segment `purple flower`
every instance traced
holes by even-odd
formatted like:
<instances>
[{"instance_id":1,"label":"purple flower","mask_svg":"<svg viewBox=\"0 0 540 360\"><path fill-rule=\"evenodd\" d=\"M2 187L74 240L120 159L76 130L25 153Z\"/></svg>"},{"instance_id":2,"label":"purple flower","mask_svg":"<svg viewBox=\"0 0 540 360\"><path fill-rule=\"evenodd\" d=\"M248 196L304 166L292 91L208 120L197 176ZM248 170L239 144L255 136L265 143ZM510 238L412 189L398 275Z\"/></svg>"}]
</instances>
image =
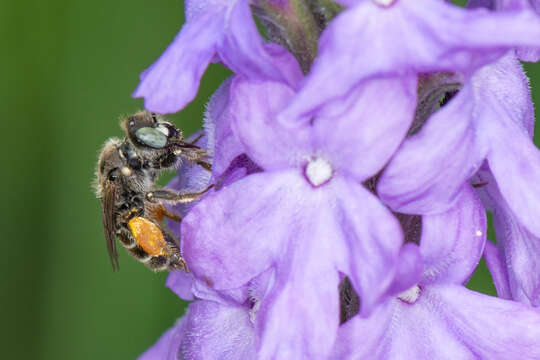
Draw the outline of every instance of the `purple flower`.
<instances>
[{"instance_id":1,"label":"purple flower","mask_svg":"<svg viewBox=\"0 0 540 360\"><path fill-rule=\"evenodd\" d=\"M474 8L483 7L491 10L504 11L509 11L525 9L530 9L540 14L540 1L536 0L470 0L467 4L467 8ZM540 59L540 48L536 47L521 47L516 50L518 58L523 61L536 62Z\"/></svg>"},{"instance_id":2,"label":"purple flower","mask_svg":"<svg viewBox=\"0 0 540 360\"><path fill-rule=\"evenodd\" d=\"M473 271L484 249L486 224L483 208L470 187L465 189L454 208L443 214L423 216L420 250L424 259L425 268L421 279L418 284L380 306L367 319L356 316L341 326L332 359L400 359L404 358L421 359L507 359L515 358L532 359L540 358L540 313L522 304L492 297L470 291L462 285Z\"/></svg>"},{"instance_id":3,"label":"purple flower","mask_svg":"<svg viewBox=\"0 0 540 360\"><path fill-rule=\"evenodd\" d=\"M345 96L367 79L383 76L444 71L469 73L483 65L492 62L509 50L521 46L540 47L540 20L535 12L528 10L505 12L489 12L484 9L466 10L441 1L425 0L395 0L388 6L379 5L390 1L377 1L351 0L344 3L350 6L332 21L319 40L319 54L302 88L294 100L281 116L283 120L294 121L301 117L307 118L327 101Z\"/></svg>"},{"instance_id":4,"label":"purple flower","mask_svg":"<svg viewBox=\"0 0 540 360\"><path fill-rule=\"evenodd\" d=\"M252 282L245 288L226 293L218 293L209 288L204 284L195 280L191 274L175 271L170 274L167 280L167 286L185 300L196 300L189 305L185 315L177 321L175 325L161 336L153 346L140 356L138 360L214 359L233 360L254 359L256 354L255 341L255 333L253 323L256 314L260 296L265 295L259 291L266 287L267 278Z\"/></svg>"},{"instance_id":5,"label":"purple flower","mask_svg":"<svg viewBox=\"0 0 540 360\"><path fill-rule=\"evenodd\" d=\"M398 223L391 213L369 192L360 184L382 168L407 132L413 117L416 95L416 80L412 78L373 80L360 87L344 101L330 104L320 110L310 123L288 127L276 121L277 115L295 94L294 90L283 83L268 81L251 81L238 76L231 85L230 96L233 131L243 145L246 153L265 172L249 175L205 197L182 222L182 251L193 273L218 291L240 287L267 269L275 270L275 282L269 295L263 300L255 323L260 335L260 358L319 358L330 352L339 323L338 285L342 274L349 276L354 287L362 298L361 313L368 313L387 292L410 286L410 282L415 280L413 270L400 272L402 278L397 287L391 287L396 273L402 234ZM407 247L402 259L414 258L415 248Z\"/></svg>"},{"instance_id":6,"label":"purple flower","mask_svg":"<svg viewBox=\"0 0 540 360\"><path fill-rule=\"evenodd\" d=\"M180 248L192 273L172 272L166 284L182 298L193 301L185 315L141 359L202 359L356 359L432 358L510 358L519 352L522 358L540 358L540 313L530 306L540 304L540 222L535 221L540 207L540 153L530 139L534 121L527 80L515 55L532 57L540 47L540 20L535 1L515 0L471 1L468 9L457 8L446 1L420 0L342 0L347 9L325 2L264 4L247 0L190 0L186 5L187 23L159 60L143 74L135 96L144 96L148 108L164 113L179 110L194 97L203 72L211 61L221 61L236 73L212 96L205 117L205 136L196 144L206 147L211 156L212 172L184 163L170 186L180 191L200 190L210 183L216 185L199 202L171 207L185 219L169 227L181 238ZM499 247L488 245L485 255L499 293L503 300L468 291L464 286L485 250L486 214L470 183L475 185L485 207L493 211ZM261 40L249 7L256 4L257 15L270 32L270 38L286 46L295 57L281 47ZM273 6L303 6L301 12L273 12ZM317 36L326 24L312 68Z\"/></svg>"},{"instance_id":7,"label":"purple flower","mask_svg":"<svg viewBox=\"0 0 540 360\"><path fill-rule=\"evenodd\" d=\"M540 211L540 189L537 185L540 181L540 153L528 135L534 123L534 115L527 80L519 63L511 51L498 62L482 68L465 81L462 89L443 107L432 115L418 133L405 140L381 177L377 190L381 198L395 210L403 213L424 214L444 211L456 200L461 188L486 160L502 195L515 216L529 231L538 236L540 232L540 223L536 220Z\"/></svg>"},{"instance_id":8,"label":"purple flower","mask_svg":"<svg viewBox=\"0 0 540 360\"><path fill-rule=\"evenodd\" d=\"M133 94L134 97L145 97L145 109L165 113L171 113L180 110L195 97L201 77L211 61L220 61L237 74L253 78L265 77L286 82L287 76L274 66L273 58L276 46L267 48L259 34L252 17L249 6L249 0L188 0L186 4L186 23L171 44L154 64L141 74L141 82Z\"/></svg>"},{"instance_id":9,"label":"purple flower","mask_svg":"<svg viewBox=\"0 0 540 360\"><path fill-rule=\"evenodd\" d=\"M487 165L484 165L473 178L472 182L484 185L477 189L485 207L493 212L493 220L496 233L497 245L489 244L484 255L494 281L499 297L506 299L513 299L532 306L540 306L540 238L532 234L516 217L505 200L501 195L496 182Z\"/></svg>"}]
</instances>

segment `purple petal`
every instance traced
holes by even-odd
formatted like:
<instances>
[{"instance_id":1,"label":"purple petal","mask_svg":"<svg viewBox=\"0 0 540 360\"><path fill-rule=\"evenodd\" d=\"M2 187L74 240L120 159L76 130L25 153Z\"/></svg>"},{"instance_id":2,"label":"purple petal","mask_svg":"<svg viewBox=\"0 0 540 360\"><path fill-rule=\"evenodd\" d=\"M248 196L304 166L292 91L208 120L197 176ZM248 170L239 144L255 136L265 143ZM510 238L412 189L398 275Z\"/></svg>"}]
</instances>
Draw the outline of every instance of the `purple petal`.
<instances>
[{"instance_id":1,"label":"purple petal","mask_svg":"<svg viewBox=\"0 0 540 360\"><path fill-rule=\"evenodd\" d=\"M192 273L188 273L181 271L172 271L167 278L166 285L168 287L183 300L190 301L197 299L208 300L223 304L239 305L244 303L248 296L247 289L243 287L235 289L229 289L225 291L218 292L203 282L195 279Z\"/></svg>"},{"instance_id":2,"label":"purple petal","mask_svg":"<svg viewBox=\"0 0 540 360\"><path fill-rule=\"evenodd\" d=\"M298 214L299 203L305 191L312 189L297 171L286 171L282 172L253 174L232 184L218 192L209 194L194 208L182 222L182 252L192 272L209 283L216 289L238 288L272 265L276 258L283 256L284 246L291 236L290 232L297 220L294 214Z\"/></svg>"},{"instance_id":3,"label":"purple petal","mask_svg":"<svg viewBox=\"0 0 540 360\"><path fill-rule=\"evenodd\" d=\"M415 78L400 77L400 78L379 79L366 82L346 99L327 104L317 113L314 125L315 146L322 152L326 153L333 165L343 173L356 177L359 182L374 174L384 166L404 138L414 117L417 87Z\"/></svg>"},{"instance_id":4,"label":"purple petal","mask_svg":"<svg viewBox=\"0 0 540 360\"><path fill-rule=\"evenodd\" d=\"M540 1L536 0L472 0L467 2L467 7L470 8L484 7L493 10L502 11L530 9L539 13L540 9ZM536 62L540 59L540 48L536 47L521 47L516 50L518 58L523 61Z\"/></svg>"},{"instance_id":5,"label":"purple petal","mask_svg":"<svg viewBox=\"0 0 540 360\"><path fill-rule=\"evenodd\" d=\"M529 82L521 64L515 56L514 52L511 51L498 61L482 68L473 76L472 81L476 90L474 94L474 100L478 106L490 108L493 112L490 117L485 116L478 118L484 120L483 125L488 129L494 118L498 119L497 123L510 123L516 126L520 130L524 132L532 139L534 132L534 125L535 121L534 112L534 108L531 97Z\"/></svg>"},{"instance_id":6,"label":"purple petal","mask_svg":"<svg viewBox=\"0 0 540 360\"><path fill-rule=\"evenodd\" d=\"M272 61L275 67L279 68L279 69L287 84L296 90L297 90L300 84L304 77L304 75L295 57L284 48L274 43L266 43L265 48L266 52L272 57Z\"/></svg>"},{"instance_id":7,"label":"purple petal","mask_svg":"<svg viewBox=\"0 0 540 360\"><path fill-rule=\"evenodd\" d=\"M215 187L216 191L218 191L225 186L227 186L240 179L248 175L264 171L256 164L245 154L241 154L234 158L231 162L229 166L219 177L215 178Z\"/></svg>"},{"instance_id":8,"label":"purple petal","mask_svg":"<svg viewBox=\"0 0 540 360\"><path fill-rule=\"evenodd\" d=\"M182 299L188 301L195 300L192 292L193 281L194 282L193 276L191 273L187 273L183 271L171 271L168 276L166 282L166 286L170 288L174 293Z\"/></svg>"},{"instance_id":9,"label":"purple petal","mask_svg":"<svg viewBox=\"0 0 540 360\"><path fill-rule=\"evenodd\" d=\"M491 193L493 188L498 192L494 178L490 171L489 166L485 160L478 171L469 181L471 185L475 188L476 193L479 197L486 211L493 211L496 206L496 202L499 200L494 199Z\"/></svg>"},{"instance_id":10,"label":"purple petal","mask_svg":"<svg viewBox=\"0 0 540 360\"><path fill-rule=\"evenodd\" d=\"M478 173L476 177L480 182L486 184L476 190L482 195L483 202L489 205L494 217L494 225L497 236L497 245L501 252L494 248L486 250L486 259L499 294L530 305L536 306L540 305L540 239L529 232L525 226L519 222L500 193L496 182L488 169Z\"/></svg>"},{"instance_id":11,"label":"purple petal","mask_svg":"<svg viewBox=\"0 0 540 360\"><path fill-rule=\"evenodd\" d=\"M302 126L295 129L286 128L276 121L276 115L290 100L294 95L293 89L281 83L275 82L251 82L238 78L232 84L231 112L234 116L233 130L244 146L249 157L266 170L275 169L282 169L297 165L298 160L304 158L305 154L310 152L311 134L309 126Z\"/></svg>"},{"instance_id":12,"label":"purple petal","mask_svg":"<svg viewBox=\"0 0 540 360\"><path fill-rule=\"evenodd\" d=\"M540 14L540 1L538 0L528 0L528 1L533 9L538 13ZM525 1L527 0L523 0L521 1Z\"/></svg>"},{"instance_id":13,"label":"purple petal","mask_svg":"<svg viewBox=\"0 0 540 360\"><path fill-rule=\"evenodd\" d=\"M424 286L416 303L410 304L397 299L392 300L388 310L381 311L376 319L355 317L348 322L343 330L348 330L348 334L339 333L357 346L350 358L359 359L403 359L403 354L412 359L512 359L518 354L522 359L536 359L540 357L540 313L521 304L476 293L458 285ZM362 346L367 337L367 346ZM384 336L380 335L385 329ZM371 332L374 326L375 333Z\"/></svg>"},{"instance_id":14,"label":"purple petal","mask_svg":"<svg viewBox=\"0 0 540 360\"><path fill-rule=\"evenodd\" d=\"M388 294L393 296L409 289L420 281L423 273L424 267L423 259L419 247L415 244L406 242L400 250L398 264L395 277L389 290L388 289Z\"/></svg>"},{"instance_id":15,"label":"purple petal","mask_svg":"<svg viewBox=\"0 0 540 360\"><path fill-rule=\"evenodd\" d=\"M472 117L478 114L471 99L473 90L471 86L466 85L450 102L431 116L419 133L408 138L402 145L384 172L378 184L377 191L382 200L396 211L404 213L417 214L425 214L441 212L447 209L456 201L464 182L468 180L476 171L484 159L486 151L485 146L478 141Z\"/></svg>"},{"instance_id":16,"label":"purple petal","mask_svg":"<svg viewBox=\"0 0 540 360\"><path fill-rule=\"evenodd\" d=\"M361 299L361 313L368 314L380 300L381 296L388 290L396 274L399 250L403 240L401 228L396 218L370 193L360 185L351 180L335 179L337 199L333 211L336 220L335 225L326 225L325 237L334 238L343 236L346 241L348 255L345 261L340 261L338 268L341 272L349 276L356 291Z\"/></svg>"},{"instance_id":17,"label":"purple petal","mask_svg":"<svg viewBox=\"0 0 540 360\"><path fill-rule=\"evenodd\" d=\"M278 271L298 252L296 248L305 242L316 243L326 246L323 257L310 251L312 261L322 264L330 264L343 273L349 275L357 292L362 298L362 311L367 313L388 289L394 277L402 235L398 222L384 206L358 183L337 177L321 188L313 189L296 170L255 174L236 182L216 193L209 195L194 208L182 223L183 253L190 268L196 276L203 278L216 289L222 289L239 287L274 264L278 264Z\"/></svg>"},{"instance_id":18,"label":"purple petal","mask_svg":"<svg viewBox=\"0 0 540 360\"><path fill-rule=\"evenodd\" d=\"M521 61L534 63L540 60L540 49L536 47L521 47L516 50L516 53L518 57Z\"/></svg>"},{"instance_id":19,"label":"purple petal","mask_svg":"<svg viewBox=\"0 0 540 360\"><path fill-rule=\"evenodd\" d=\"M503 203L494 210L494 225L497 236L497 241L505 260L512 299L534 306L540 306L540 238L533 235L523 226L522 226Z\"/></svg>"},{"instance_id":20,"label":"purple petal","mask_svg":"<svg viewBox=\"0 0 540 360\"><path fill-rule=\"evenodd\" d=\"M521 359L535 359L540 358L540 316L539 312L525 305L477 293L460 286L442 286L426 291L426 298L430 299L432 306L431 311L445 321L441 330L446 330L452 333L478 357L489 359L497 358L504 359L515 358L517 353ZM447 327L453 322L452 328ZM444 312L438 311L444 308Z\"/></svg>"},{"instance_id":21,"label":"purple petal","mask_svg":"<svg viewBox=\"0 0 540 360\"><path fill-rule=\"evenodd\" d=\"M380 6L371 1L362 1L337 16L323 33L319 42L319 54L303 87L294 101L285 112L284 118L296 119L311 114L326 102L345 95L367 78L415 72L456 71L469 72L501 56L505 51L520 46L540 46L540 21L534 11L506 12L489 12L482 9L466 10L440 1L424 0L408 1L398 0L389 7Z\"/></svg>"},{"instance_id":22,"label":"purple petal","mask_svg":"<svg viewBox=\"0 0 540 360\"><path fill-rule=\"evenodd\" d=\"M257 320L262 332L260 358L295 358L324 359L331 349L337 329L339 318L339 306L338 285L340 278L337 270L350 276L357 291L362 300L362 312L369 312L387 289L395 274L397 254L401 239L400 227L395 218L366 190L355 182L338 178L319 190L318 201L306 206L304 218L297 222L297 229L289 240L289 249L287 258L281 257L277 268L277 285L273 291L264 301ZM337 199L324 198L335 194ZM282 212L283 217L288 218L287 212Z\"/></svg>"},{"instance_id":23,"label":"purple petal","mask_svg":"<svg viewBox=\"0 0 540 360\"><path fill-rule=\"evenodd\" d=\"M224 35L220 40L218 46L219 55L224 64L237 74L245 76L248 78L257 79L265 78L280 81L286 81L286 78L276 65L272 56L268 53L263 45L262 39L256 26L251 13L248 0L234 0L230 6L226 9L226 13L220 15L226 18Z\"/></svg>"},{"instance_id":24,"label":"purple petal","mask_svg":"<svg viewBox=\"0 0 540 360\"><path fill-rule=\"evenodd\" d=\"M499 251L495 245L488 241L486 244L484 255L487 265L492 277L497 293L498 297L504 299L512 299L509 282L507 270L502 257Z\"/></svg>"},{"instance_id":25,"label":"purple petal","mask_svg":"<svg viewBox=\"0 0 540 360\"><path fill-rule=\"evenodd\" d=\"M481 8L486 8L491 10L495 9L497 0L470 0L468 1L467 2L466 7L470 9Z\"/></svg>"},{"instance_id":26,"label":"purple petal","mask_svg":"<svg viewBox=\"0 0 540 360\"><path fill-rule=\"evenodd\" d=\"M185 320L185 334L178 350L178 358L189 360L202 359L242 360L255 358L255 349L254 345L255 337L252 323L250 322L248 309L241 307L229 306L210 301L196 301L190 305Z\"/></svg>"},{"instance_id":27,"label":"purple petal","mask_svg":"<svg viewBox=\"0 0 540 360\"><path fill-rule=\"evenodd\" d=\"M467 8L474 8L483 7L487 8L491 10L520 10L526 8L531 8L533 3L538 3L538 0L469 0L467 3Z\"/></svg>"},{"instance_id":28,"label":"purple petal","mask_svg":"<svg viewBox=\"0 0 540 360\"><path fill-rule=\"evenodd\" d=\"M185 333L186 321L184 317L177 321L177 323L163 334L154 345L138 357L138 360L177 360L177 351L184 337Z\"/></svg>"},{"instance_id":29,"label":"purple petal","mask_svg":"<svg viewBox=\"0 0 540 360\"><path fill-rule=\"evenodd\" d=\"M314 253L321 249L313 242L310 247L296 249L296 254L288 278L284 276L284 280L265 300L258 314L257 322L262 328L261 348L259 355L261 359L326 359L325 355L330 352L337 333L339 322L339 300L338 289L339 277L337 271L329 264L319 264L313 260Z\"/></svg>"},{"instance_id":30,"label":"purple petal","mask_svg":"<svg viewBox=\"0 0 540 360\"><path fill-rule=\"evenodd\" d=\"M491 132L489 136L492 149L488 155L488 163L502 194L508 205L519 221L536 236L540 236L540 221L537 220L540 213L540 188L536 185L540 184L540 152L529 138L526 132L522 131L516 124L508 122L491 123L489 128Z\"/></svg>"},{"instance_id":31,"label":"purple petal","mask_svg":"<svg viewBox=\"0 0 540 360\"><path fill-rule=\"evenodd\" d=\"M184 2L185 18L187 23L194 20L202 13L210 11L214 8L218 7L226 2L219 0L185 0ZM226 0L226 1L230 3L230 1Z\"/></svg>"},{"instance_id":32,"label":"purple petal","mask_svg":"<svg viewBox=\"0 0 540 360\"><path fill-rule=\"evenodd\" d=\"M221 175L229 165L233 159L244 152L243 146L234 134L231 127L233 118L230 107L230 89L233 78L228 78L212 96L207 106L204 119L204 128L209 138L208 148L212 156L212 173L215 177Z\"/></svg>"},{"instance_id":33,"label":"purple petal","mask_svg":"<svg viewBox=\"0 0 540 360\"><path fill-rule=\"evenodd\" d=\"M133 97L145 97L145 108L151 111L163 113L174 113L181 109L195 97L199 86L200 79L215 53L215 47L223 27L223 18L219 7L210 7L215 11L203 11L199 16L185 24L177 36L157 61L141 74L141 82L133 94Z\"/></svg>"},{"instance_id":34,"label":"purple petal","mask_svg":"<svg viewBox=\"0 0 540 360\"><path fill-rule=\"evenodd\" d=\"M277 51L276 46L266 47L256 27L251 14L248 0L235 0L224 3L219 1L189 1L186 5L187 22L167 49L153 65L141 74L141 81L133 96L145 98L145 107L149 110L164 113L171 113L180 110L195 97L202 76L209 63L219 54L221 60L236 73L255 79L266 78L286 82L295 87L299 76L289 67L282 69L277 65L287 57L283 49ZM292 57L289 53L288 58L290 64Z\"/></svg>"},{"instance_id":35,"label":"purple petal","mask_svg":"<svg viewBox=\"0 0 540 360\"><path fill-rule=\"evenodd\" d=\"M482 255L486 239L487 226L485 213L482 205L470 186L465 186L458 200L451 209L444 213L433 215L422 216L422 234L420 248L424 260L425 268L422 283L449 283L462 284L468 279L476 267Z\"/></svg>"},{"instance_id":36,"label":"purple petal","mask_svg":"<svg viewBox=\"0 0 540 360\"><path fill-rule=\"evenodd\" d=\"M364 359L374 359L374 350L386 337L387 331L391 324L393 310L394 312L394 301L388 301L376 307L371 315L367 318L356 316L340 326L338 331L338 335L331 354L328 358L330 360L355 359L355 360Z\"/></svg>"}]
</instances>

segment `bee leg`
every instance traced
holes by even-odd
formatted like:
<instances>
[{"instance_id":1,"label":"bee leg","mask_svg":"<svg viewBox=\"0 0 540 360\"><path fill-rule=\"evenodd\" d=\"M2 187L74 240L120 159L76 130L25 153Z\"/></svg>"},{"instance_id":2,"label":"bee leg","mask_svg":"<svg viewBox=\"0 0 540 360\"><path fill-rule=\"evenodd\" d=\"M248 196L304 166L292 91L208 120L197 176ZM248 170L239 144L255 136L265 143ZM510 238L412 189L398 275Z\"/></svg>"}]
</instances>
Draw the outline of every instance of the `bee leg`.
<instances>
[{"instance_id":1,"label":"bee leg","mask_svg":"<svg viewBox=\"0 0 540 360\"><path fill-rule=\"evenodd\" d=\"M196 145L192 145L185 143L176 147L172 152L177 156L181 156L189 161L198 161L209 156L206 150L198 147Z\"/></svg>"},{"instance_id":2,"label":"bee leg","mask_svg":"<svg viewBox=\"0 0 540 360\"><path fill-rule=\"evenodd\" d=\"M182 218L174 213L167 210L163 204L160 204L156 206L155 205L149 206L147 206L147 217L156 223L161 223L165 217L178 222L181 222Z\"/></svg>"},{"instance_id":3,"label":"bee leg","mask_svg":"<svg viewBox=\"0 0 540 360\"><path fill-rule=\"evenodd\" d=\"M197 160L199 161L196 161L196 164L202 167L206 170L210 172L211 172L212 168L211 164L207 162L201 160Z\"/></svg>"},{"instance_id":4,"label":"bee leg","mask_svg":"<svg viewBox=\"0 0 540 360\"><path fill-rule=\"evenodd\" d=\"M182 221L182 218L175 214L171 212L164 208L163 207L162 214L163 216L175 221L180 222Z\"/></svg>"},{"instance_id":5,"label":"bee leg","mask_svg":"<svg viewBox=\"0 0 540 360\"><path fill-rule=\"evenodd\" d=\"M153 165L152 167L156 169L164 169L173 167L177 162L178 161L177 157L178 156L173 153L166 153L166 154L158 158L153 161Z\"/></svg>"},{"instance_id":6,"label":"bee leg","mask_svg":"<svg viewBox=\"0 0 540 360\"><path fill-rule=\"evenodd\" d=\"M181 255L179 248L179 242L177 238L170 231L163 229L164 238L169 246L170 255L169 253L168 258L168 265L169 270L182 270L186 272L190 272L185 261Z\"/></svg>"},{"instance_id":7,"label":"bee leg","mask_svg":"<svg viewBox=\"0 0 540 360\"><path fill-rule=\"evenodd\" d=\"M205 189L199 192L185 193L179 193L171 190L165 189L161 189L152 191L147 193L146 197L148 201L162 200L171 202L176 203L185 203L195 201L199 199L202 195L215 186L212 184Z\"/></svg>"},{"instance_id":8,"label":"bee leg","mask_svg":"<svg viewBox=\"0 0 540 360\"><path fill-rule=\"evenodd\" d=\"M204 132L200 131L202 132L196 137L192 140L188 142L185 143L189 144L194 145L204 136Z\"/></svg>"}]
</instances>

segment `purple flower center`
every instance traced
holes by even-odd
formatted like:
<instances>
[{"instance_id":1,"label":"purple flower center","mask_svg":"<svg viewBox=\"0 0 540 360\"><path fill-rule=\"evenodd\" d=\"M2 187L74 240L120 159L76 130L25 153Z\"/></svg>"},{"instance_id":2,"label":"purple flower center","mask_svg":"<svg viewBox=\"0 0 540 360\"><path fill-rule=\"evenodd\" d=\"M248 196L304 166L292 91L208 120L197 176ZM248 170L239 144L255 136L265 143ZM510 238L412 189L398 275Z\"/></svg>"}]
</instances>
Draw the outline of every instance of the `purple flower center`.
<instances>
[{"instance_id":1,"label":"purple flower center","mask_svg":"<svg viewBox=\"0 0 540 360\"><path fill-rule=\"evenodd\" d=\"M333 174L333 169L330 163L326 159L319 157L313 157L307 164L304 169L305 176L310 183L315 187L321 186L326 183L330 180Z\"/></svg>"},{"instance_id":2,"label":"purple flower center","mask_svg":"<svg viewBox=\"0 0 540 360\"><path fill-rule=\"evenodd\" d=\"M400 300L408 304L413 304L417 301L420 296L421 292L421 287L417 284L406 290L401 293L397 296L399 300Z\"/></svg>"}]
</instances>

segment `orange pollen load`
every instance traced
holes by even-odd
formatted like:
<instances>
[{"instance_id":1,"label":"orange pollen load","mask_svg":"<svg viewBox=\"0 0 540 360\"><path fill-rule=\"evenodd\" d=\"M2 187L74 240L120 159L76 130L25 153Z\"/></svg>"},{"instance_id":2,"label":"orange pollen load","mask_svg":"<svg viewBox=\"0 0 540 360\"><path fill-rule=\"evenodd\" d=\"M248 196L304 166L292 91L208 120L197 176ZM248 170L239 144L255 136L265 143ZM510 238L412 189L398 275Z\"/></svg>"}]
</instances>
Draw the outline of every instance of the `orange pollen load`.
<instances>
[{"instance_id":1,"label":"orange pollen load","mask_svg":"<svg viewBox=\"0 0 540 360\"><path fill-rule=\"evenodd\" d=\"M164 239L163 234L159 227L148 219L140 217L134 217L128 223L131 233L141 248L151 256L157 256L166 254L167 245Z\"/></svg>"}]
</instances>

